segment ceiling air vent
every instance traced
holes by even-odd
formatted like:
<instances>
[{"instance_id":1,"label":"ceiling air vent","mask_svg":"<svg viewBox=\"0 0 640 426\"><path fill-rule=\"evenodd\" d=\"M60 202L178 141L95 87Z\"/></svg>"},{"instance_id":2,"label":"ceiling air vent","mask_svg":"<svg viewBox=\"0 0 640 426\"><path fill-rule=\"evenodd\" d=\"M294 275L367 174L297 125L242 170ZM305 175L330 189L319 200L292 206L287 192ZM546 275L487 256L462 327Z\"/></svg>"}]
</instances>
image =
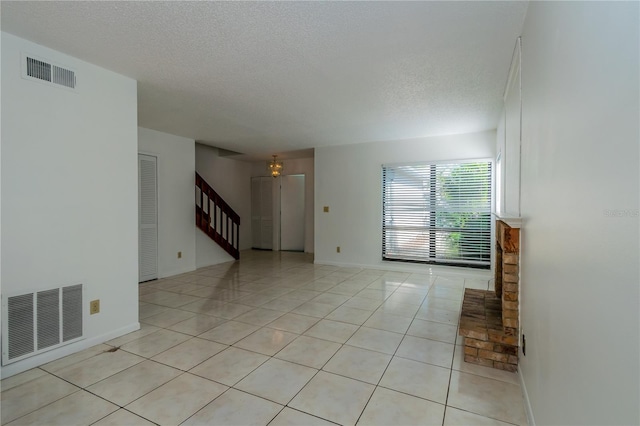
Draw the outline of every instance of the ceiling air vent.
<instances>
[{"instance_id":1,"label":"ceiling air vent","mask_svg":"<svg viewBox=\"0 0 640 426\"><path fill-rule=\"evenodd\" d=\"M76 80L75 73L73 70L56 65L49 61L27 55L23 55L24 59L23 77L30 79L35 79L59 86L63 86L74 90L76 86Z\"/></svg>"}]
</instances>

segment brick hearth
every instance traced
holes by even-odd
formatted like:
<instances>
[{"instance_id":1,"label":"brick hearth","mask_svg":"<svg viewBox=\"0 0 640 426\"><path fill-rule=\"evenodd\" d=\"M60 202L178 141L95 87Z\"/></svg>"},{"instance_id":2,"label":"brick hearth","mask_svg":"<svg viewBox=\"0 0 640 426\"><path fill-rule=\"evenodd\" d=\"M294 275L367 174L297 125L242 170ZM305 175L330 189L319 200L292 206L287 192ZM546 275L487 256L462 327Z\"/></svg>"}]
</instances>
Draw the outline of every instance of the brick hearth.
<instances>
[{"instance_id":1,"label":"brick hearth","mask_svg":"<svg viewBox=\"0 0 640 426\"><path fill-rule=\"evenodd\" d=\"M470 289L465 290L461 315L459 334L464 337L464 361L509 371L516 371L518 359L519 319L519 251L520 229L511 227L501 220L496 221L496 246L495 291L489 291Z\"/></svg>"}]
</instances>

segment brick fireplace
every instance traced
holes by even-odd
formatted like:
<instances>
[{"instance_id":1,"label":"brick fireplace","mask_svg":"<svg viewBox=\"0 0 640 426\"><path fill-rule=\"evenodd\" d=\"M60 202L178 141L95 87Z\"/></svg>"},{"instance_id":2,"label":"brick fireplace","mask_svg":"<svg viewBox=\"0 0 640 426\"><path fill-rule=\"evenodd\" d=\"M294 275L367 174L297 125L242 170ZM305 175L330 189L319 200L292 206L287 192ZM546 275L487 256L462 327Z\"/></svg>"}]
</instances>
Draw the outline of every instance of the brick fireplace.
<instances>
[{"instance_id":1,"label":"brick fireplace","mask_svg":"<svg viewBox=\"0 0 640 426\"><path fill-rule=\"evenodd\" d=\"M495 292L490 290L465 289L459 331L464 341L464 361L509 371L516 371L518 362L519 318L519 280L520 234L519 223L511 223L512 227L505 221L498 219L496 223Z\"/></svg>"}]
</instances>

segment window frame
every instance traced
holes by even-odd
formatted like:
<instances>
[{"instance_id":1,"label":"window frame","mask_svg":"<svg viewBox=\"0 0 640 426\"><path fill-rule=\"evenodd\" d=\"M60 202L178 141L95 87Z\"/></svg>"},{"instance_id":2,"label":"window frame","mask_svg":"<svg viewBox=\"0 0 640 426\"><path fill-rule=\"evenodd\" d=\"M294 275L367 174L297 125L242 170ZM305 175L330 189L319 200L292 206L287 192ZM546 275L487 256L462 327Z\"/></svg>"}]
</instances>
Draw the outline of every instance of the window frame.
<instances>
[{"instance_id":1,"label":"window frame","mask_svg":"<svg viewBox=\"0 0 640 426\"><path fill-rule=\"evenodd\" d=\"M449 266L457 266L473 268L491 269L493 258L494 222L492 215L495 198L495 162L493 158L476 158L472 159L458 159L404 163L381 164L381 234L382 240L381 255L382 261L392 261ZM485 185L488 196L480 212L459 212L463 213L477 213L478 222L487 223L476 230L482 239L478 240L477 247L458 243L458 249L471 247L471 254L477 254L480 259L472 259L468 254L455 257L444 255L442 250L438 250L438 246L442 247L443 235L463 232L464 227L459 229L435 226L439 215L447 212L438 206L438 196L433 194L438 193L438 173L442 173L449 166L461 166L465 164L479 164L489 167L487 181L479 183L479 187ZM389 227L387 218L388 214L385 203L389 202L386 188L388 171L392 169L397 172L401 168L429 168L430 175L428 197L429 208L427 216L429 221L429 227L422 227L429 234L428 254L419 258L415 256L405 256L395 253L390 254L388 245L389 231L395 228ZM473 235L474 230L470 229L465 235Z\"/></svg>"}]
</instances>

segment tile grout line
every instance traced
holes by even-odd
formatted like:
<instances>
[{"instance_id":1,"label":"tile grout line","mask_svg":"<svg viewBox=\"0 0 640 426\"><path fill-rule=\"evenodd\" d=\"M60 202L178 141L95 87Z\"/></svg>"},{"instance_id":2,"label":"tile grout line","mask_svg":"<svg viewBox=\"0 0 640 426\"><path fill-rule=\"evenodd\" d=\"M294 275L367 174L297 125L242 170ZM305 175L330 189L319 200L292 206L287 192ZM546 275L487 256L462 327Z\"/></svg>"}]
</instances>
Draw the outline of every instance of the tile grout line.
<instances>
[{"instance_id":1,"label":"tile grout line","mask_svg":"<svg viewBox=\"0 0 640 426\"><path fill-rule=\"evenodd\" d=\"M407 335L406 333L410 328L415 318L416 313L413 317L402 338L391 357L377 383L374 388L374 390L367 401L362 411L358 417L356 424L357 424L364 413L378 387L389 389L385 387L380 385L380 384L390 365L396 355L398 350L402 344ZM431 284L425 296L426 298L430 290ZM443 422L444 420L444 416L445 412L443 412ZM410 395L415 397L415 395ZM391 389L389 390L396 391ZM394 291L392 294L396 292ZM446 405L445 408L446 411Z\"/></svg>"}]
</instances>

